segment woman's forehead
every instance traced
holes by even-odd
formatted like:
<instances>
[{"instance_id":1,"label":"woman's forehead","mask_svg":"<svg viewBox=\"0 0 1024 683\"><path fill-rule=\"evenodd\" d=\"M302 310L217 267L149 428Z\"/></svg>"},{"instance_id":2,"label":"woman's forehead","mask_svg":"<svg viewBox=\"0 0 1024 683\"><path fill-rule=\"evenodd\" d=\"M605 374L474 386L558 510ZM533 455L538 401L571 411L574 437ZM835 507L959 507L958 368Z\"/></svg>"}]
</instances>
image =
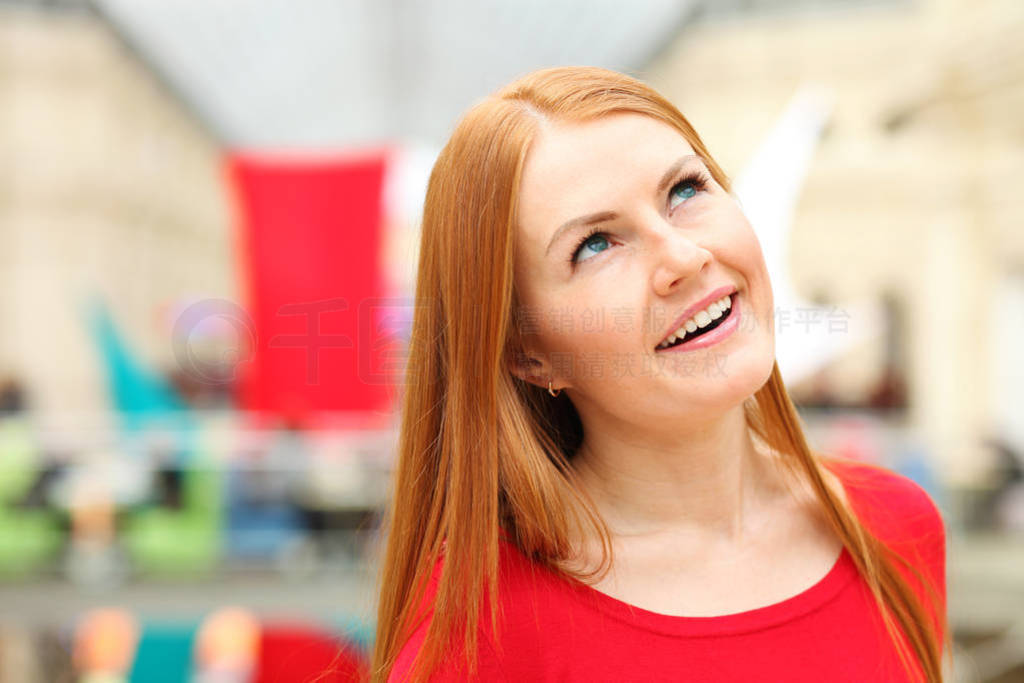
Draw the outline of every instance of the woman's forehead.
<instances>
[{"instance_id":1,"label":"woman's forehead","mask_svg":"<svg viewBox=\"0 0 1024 683\"><path fill-rule=\"evenodd\" d=\"M540 127L526 159L527 167L547 169L554 162L555 167L564 166L573 161L586 161L597 155L621 158L634 158L638 153L648 153L666 145L693 151L687 141L679 131L663 121L644 115L630 112L613 114L582 122L544 122Z\"/></svg>"},{"instance_id":2,"label":"woman's forehead","mask_svg":"<svg viewBox=\"0 0 1024 683\"><path fill-rule=\"evenodd\" d=\"M615 205L641 191L644 197L652 195L665 170L681 157L694 154L693 149L680 132L662 121L640 114L620 113L581 123L545 123L528 151L519 188L519 221L528 238L542 240L555 230L562 222L583 214L616 209Z\"/></svg>"}]
</instances>

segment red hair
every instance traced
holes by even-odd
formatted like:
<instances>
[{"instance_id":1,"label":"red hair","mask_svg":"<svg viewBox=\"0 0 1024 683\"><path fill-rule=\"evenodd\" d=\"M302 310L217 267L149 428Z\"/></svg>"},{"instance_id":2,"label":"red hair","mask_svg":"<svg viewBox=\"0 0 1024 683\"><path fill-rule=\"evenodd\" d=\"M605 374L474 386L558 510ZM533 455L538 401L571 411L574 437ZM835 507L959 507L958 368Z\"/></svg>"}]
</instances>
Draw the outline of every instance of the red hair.
<instances>
[{"instance_id":1,"label":"red hair","mask_svg":"<svg viewBox=\"0 0 1024 683\"><path fill-rule=\"evenodd\" d=\"M542 120L581 122L616 113L638 113L662 121L680 132L726 192L731 185L685 117L651 87L627 75L594 67L555 67L526 74L475 105L463 116L433 167L425 199L413 321L404 389L397 465L382 574L372 680L385 681L414 626L427 581L443 549L444 559L426 639L414 662L414 680L425 679L452 645L465 652L472 668L484 596L496 596L500 532L504 531L528 558L581 578L589 578L565 568L572 552L571 535L587 524L597 531L605 547L604 569L611 563L611 538L595 507L578 486L569 463L583 436L579 417L567 396L552 399L545 390L512 375L510 360L522 351L518 298L513 279L519 185L525 158ZM821 457L809 448L798 416L775 365L767 382L743 404L748 425L757 439L779 455L779 463L814 490L827 520L846 546L880 607L887 628L909 673L914 658L929 683L942 680L941 655L950 643L944 608L929 610L940 604L937 589L913 566L870 533L824 475ZM928 587L932 605L925 605L897 569L902 563ZM490 621L497 629L496 601L491 599Z\"/></svg>"}]
</instances>

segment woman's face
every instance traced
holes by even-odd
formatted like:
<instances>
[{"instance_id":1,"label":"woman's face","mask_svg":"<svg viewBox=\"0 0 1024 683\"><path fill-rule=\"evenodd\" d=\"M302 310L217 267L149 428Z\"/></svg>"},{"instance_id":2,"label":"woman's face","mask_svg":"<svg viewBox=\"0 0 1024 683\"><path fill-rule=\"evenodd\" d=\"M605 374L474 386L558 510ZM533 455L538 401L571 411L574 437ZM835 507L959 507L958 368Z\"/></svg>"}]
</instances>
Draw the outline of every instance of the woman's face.
<instances>
[{"instance_id":1,"label":"woman's face","mask_svg":"<svg viewBox=\"0 0 1024 683\"><path fill-rule=\"evenodd\" d=\"M580 124L544 124L526 159L520 190L516 278L527 356L541 362L515 366L516 374L546 388L548 379L568 392L588 431L604 422L665 430L670 418L675 431L682 423L698 425L740 404L768 380L774 360L773 297L759 242L736 201L718 185L684 137L669 125L642 115L623 112ZM676 349L657 349L694 305L706 311L705 298L716 300L731 294L731 311L712 321L719 329L691 338ZM588 226L573 219L592 217L601 221Z\"/></svg>"}]
</instances>

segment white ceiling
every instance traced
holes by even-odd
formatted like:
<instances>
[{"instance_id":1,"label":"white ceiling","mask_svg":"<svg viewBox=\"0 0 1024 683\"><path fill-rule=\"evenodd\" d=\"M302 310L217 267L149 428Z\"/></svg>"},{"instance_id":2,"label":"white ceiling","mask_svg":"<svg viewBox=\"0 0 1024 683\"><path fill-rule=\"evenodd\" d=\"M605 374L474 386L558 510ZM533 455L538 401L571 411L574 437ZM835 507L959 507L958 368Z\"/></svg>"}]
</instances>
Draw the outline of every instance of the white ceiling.
<instances>
[{"instance_id":1,"label":"white ceiling","mask_svg":"<svg viewBox=\"0 0 1024 683\"><path fill-rule=\"evenodd\" d=\"M604 66L639 75L654 53L679 32L696 0L461 0L94 0L97 9L226 146L261 148L327 148L415 139L436 143L446 138L459 114L472 103L519 74L539 67L570 63Z\"/></svg>"}]
</instances>

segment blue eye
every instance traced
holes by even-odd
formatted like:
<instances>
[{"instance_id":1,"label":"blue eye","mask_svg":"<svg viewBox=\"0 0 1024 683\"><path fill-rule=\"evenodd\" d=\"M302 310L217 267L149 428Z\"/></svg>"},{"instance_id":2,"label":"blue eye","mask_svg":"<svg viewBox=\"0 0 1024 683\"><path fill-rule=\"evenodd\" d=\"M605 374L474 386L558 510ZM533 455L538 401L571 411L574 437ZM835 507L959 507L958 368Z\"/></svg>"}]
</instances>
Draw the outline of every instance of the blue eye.
<instances>
[{"instance_id":1,"label":"blue eye","mask_svg":"<svg viewBox=\"0 0 1024 683\"><path fill-rule=\"evenodd\" d=\"M678 183L672 188L671 195L677 197L681 197L684 201L691 198L696 195L699 190L702 189L696 181L688 179ZM670 203L671 208L675 208L680 203Z\"/></svg>"},{"instance_id":2,"label":"blue eye","mask_svg":"<svg viewBox=\"0 0 1024 683\"><path fill-rule=\"evenodd\" d=\"M571 258L571 263L576 263L578 254L590 243L598 244L604 243L605 247L596 250L599 252L605 250L608 245L608 241L604 233L595 230L583 237L576 248L573 252Z\"/></svg>"}]
</instances>

